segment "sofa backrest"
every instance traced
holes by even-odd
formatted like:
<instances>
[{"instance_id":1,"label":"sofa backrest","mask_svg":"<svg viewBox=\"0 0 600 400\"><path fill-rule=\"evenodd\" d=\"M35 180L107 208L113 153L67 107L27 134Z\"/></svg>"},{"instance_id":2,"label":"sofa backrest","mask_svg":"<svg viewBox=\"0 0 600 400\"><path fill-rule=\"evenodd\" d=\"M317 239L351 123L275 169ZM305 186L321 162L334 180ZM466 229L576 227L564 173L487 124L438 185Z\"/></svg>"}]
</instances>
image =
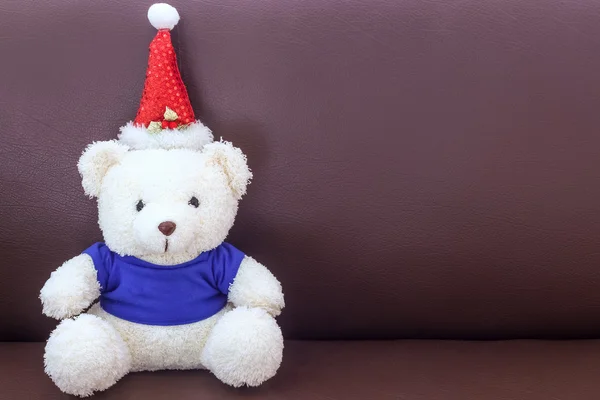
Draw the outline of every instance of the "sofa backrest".
<instances>
[{"instance_id":1,"label":"sofa backrest","mask_svg":"<svg viewBox=\"0 0 600 400\"><path fill-rule=\"evenodd\" d=\"M590 1L506 0L449 1L323 0L244 2L229 0L202 2L172 0L183 18L173 33L181 70L197 114L218 136L232 141L246 152L255 175L229 241L267 265L283 281L288 306L280 320L288 338L560 338L597 337L600 333L600 44L599 3ZM0 340L44 340L55 323L42 315L37 293L53 269L100 238L95 203L84 196L75 164L86 143L115 138L119 127L135 116L143 84L149 43L155 33L145 17L150 1L55 1L7 2L0 10Z\"/></svg>"}]
</instances>

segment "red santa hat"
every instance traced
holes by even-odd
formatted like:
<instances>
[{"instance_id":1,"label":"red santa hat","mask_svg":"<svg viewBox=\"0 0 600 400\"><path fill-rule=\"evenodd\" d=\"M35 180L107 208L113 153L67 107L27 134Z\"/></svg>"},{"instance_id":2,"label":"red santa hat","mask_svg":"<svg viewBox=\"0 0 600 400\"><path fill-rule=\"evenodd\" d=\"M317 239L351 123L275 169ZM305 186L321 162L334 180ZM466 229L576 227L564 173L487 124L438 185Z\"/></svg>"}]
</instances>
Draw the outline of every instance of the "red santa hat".
<instances>
[{"instance_id":1,"label":"red santa hat","mask_svg":"<svg viewBox=\"0 0 600 400\"><path fill-rule=\"evenodd\" d=\"M213 141L212 132L195 117L186 88L183 82L178 68L176 56L171 40L170 30L174 28L180 18L176 8L164 3L158 3L151 6L148 11L148 18L150 22L158 31L149 48L149 57L145 83L139 108L135 119L124 126L120 130L119 140L133 149L166 148L185 148L200 149L206 144Z\"/></svg>"}]
</instances>

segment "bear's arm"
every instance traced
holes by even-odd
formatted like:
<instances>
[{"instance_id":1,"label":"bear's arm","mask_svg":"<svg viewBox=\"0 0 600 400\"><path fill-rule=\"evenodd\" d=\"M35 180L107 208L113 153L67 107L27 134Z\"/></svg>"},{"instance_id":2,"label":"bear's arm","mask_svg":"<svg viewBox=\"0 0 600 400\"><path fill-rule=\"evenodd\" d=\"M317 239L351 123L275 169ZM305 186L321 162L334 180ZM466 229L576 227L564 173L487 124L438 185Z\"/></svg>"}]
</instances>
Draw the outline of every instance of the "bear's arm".
<instances>
[{"instance_id":1,"label":"bear's arm","mask_svg":"<svg viewBox=\"0 0 600 400\"><path fill-rule=\"evenodd\" d=\"M97 272L95 268L91 257L86 254L81 254L67 261L55 271L51 273L50 277L46 282L40 292L40 298L43 308L43 313L47 316L57 319L64 319L79 314L89 306L100 296L100 285L97 279Z\"/></svg>"},{"instance_id":2,"label":"bear's arm","mask_svg":"<svg viewBox=\"0 0 600 400\"><path fill-rule=\"evenodd\" d=\"M228 300L235 306L240 306L255 307L264 309L274 316L278 316L285 305L281 284L267 268L250 257L246 256L242 262L235 278L229 289Z\"/></svg>"}]
</instances>

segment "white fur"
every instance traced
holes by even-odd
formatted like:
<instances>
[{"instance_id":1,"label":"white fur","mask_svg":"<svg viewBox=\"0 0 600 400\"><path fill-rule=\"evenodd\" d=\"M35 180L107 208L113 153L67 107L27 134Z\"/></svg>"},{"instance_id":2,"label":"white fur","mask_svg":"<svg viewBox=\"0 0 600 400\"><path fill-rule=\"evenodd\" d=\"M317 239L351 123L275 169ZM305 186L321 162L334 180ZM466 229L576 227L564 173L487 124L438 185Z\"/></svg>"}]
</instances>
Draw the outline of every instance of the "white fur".
<instances>
[{"instance_id":1,"label":"white fur","mask_svg":"<svg viewBox=\"0 0 600 400\"><path fill-rule=\"evenodd\" d=\"M283 337L280 329L273 317L263 309L240 307L225 314L216 324L209 337L202 355L202 362L218 379L234 387L246 386L258 386L275 375L281 364L283 349Z\"/></svg>"},{"instance_id":2,"label":"white fur","mask_svg":"<svg viewBox=\"0 0 600 400\"><path fill-rule=\"evenodd\" d=\"M170 129L165 129L158 133L149 133L146 127L134 125L132 121L120 128L119 141L132 149L138 150L149 149L171 149L182 148L194 150L201 150L207 144L213 141L213 135L210 129L199 121L195 121L184 130Z\"/></svg>"},{"instance_id":3,"label":"white fur","mask_svg":"<svg viewBox=\"0 0 600 400\"><path fill-rule=\"evenodd\" d=\"M97 274L91 258L86 254L81 254L67 261L60 267L56 271L52 272L50 277L41 290L40 297L43 307L43 313L50 317L58 319L64 319L79 314L91 304L100 294L100 286L97 280Z\"/></svg>"},{"instance_id":4,"label":"white fur","mask_svg":"<svg viewBox=\"0 0 600 400\"><path fill-rule=\"evenodd\" d=\"M272 316L278 316L285 305L281 284L269 270L251 257L245 257L242 263L234 281L230 288L228 298L230 302L236 306L244 306L262 308L269 312Z\"/></svg>"},{"instance_id":5,"label":"white fur","mask_svg":"<svg viewBox=\"0 0 600 400\"><path fill-rule=\"evenodd\" d=\"M252 177L252 174L248 167L246 157L240 149L233 146L230 142L221 141L208 144L204 147L204 152L213 164L217 164L222 167L221 171L225 176L227 182L238 200L245 194L247 186Z\"/></svg>"},{"instance_id":6,"label":"white fur","mask_svg":"<svg viewBox=\"0 0 600 400\"><path fill-rule=\"evenodd\" d=\"M131 358L127 346L111 324L95 316L84 314L73 320L69 319L62 321L52 333L46 345L44 359L45 371L59 388L66 393L83 397L90 396L93 392L105 390L114 384L131 369Z\"/></svg>"},{"instance_id":7,"label":"white fur","mask_svg":"<svg viewBox=\"0 0 600 400\"><path fill-rule=\"evenodd\" d=\"M129 151L119 164L112 167L104 178L98 198L99 222L106 243L111 250L123 255L131 255L154 263L171 265L193 259L202 252L215 248L224 241L234 222L238 207L237 195L232 192L221 166L212 159L212 154L185 149ZM175 231L167 238L157 228L160 222L171 221L177 225ZM199 200L200 205L197 209L188 204L193 195ZM136 211L136 205L141 199L146 205L140 212ZM168 239L168 251L164 251Z\"/></svg>"},{"instance_id":8,"label":"white fur","mask_svg":"<svg viewBox=\"0 0 600 400\"><path fill-rule=\"evenodd\" d=\"M82 185L86 194L91 197L98 196L103 178L111 167L119 162L127 152L129 148L115 141L105 141L103 142L94 142L86 148L79 160L78 165L78 169L82 179Z\"/></svg>"},{"instance_id":9,"label":"white fur","mask_svg":"<svg viewBox=\"0 0 600 400\"><path fill-rule=\"evenodd\" d=\"M97 303L90 309L89 313L97 316L109 322L119 333L130 349L132 360L131 371L151 371L165 369L202 369L206 368L201 364L201 355L207 338L216 323L229 308L227 307L218 313L207 319L194 323L176 326L155 326L133 323L116 317L104 311Z\"/></svg>"},{"instance_id":10,"label":"white fur","mask_svg":"<svg viewBox=\"0 0 600 400\"><path fill-rule=\"evenodd\" d=\"M278 315L285 304L280 283L266 268L250 257L245 257L230 290L230 304L213 316L197 323L175 326L155 326L132 323L108 314L97 304L76 319L63 321L50 337L45 351L46 371L61 390L67 393L84 396L106 389L128 372L142 370L208 368L222 381L233 386L256 386L275 374L282 360L283 340L280 329L271 315ZM214 248L224 241L235 220L239 200L245 192L251 176L244 153L226 141L206 144L202 149L163 148L132 150L118 141L95 143L87 148L78 162L85 192L98 198L99 223L105 242L111 250L120 254L134 256L166 267L194 259L201 253ZM45 314L59 319L73 316L88 307L99 294L99 285L91 258L85 254L68 261L52 274L40 293ZM167 238L157 229L164 220L176 223L176 230ZM188 203L193 195L200 201L198 209ZM145 206L138 212L136 206L141 199ZM169 245L165 252L166 239Z\"/></svg>"},{"instance_id":11,"label":"white fur","mask_svg":"<svg viewBox=\"0 0 600 400\"><path fill-rule=\"evenodd\" d=\"M176 9L170 5L165 3L156 3L151 6L148 11L148 18L151 24L157 29L173 29L179 21L180 17Z\"/></svg>"}]
</instances>

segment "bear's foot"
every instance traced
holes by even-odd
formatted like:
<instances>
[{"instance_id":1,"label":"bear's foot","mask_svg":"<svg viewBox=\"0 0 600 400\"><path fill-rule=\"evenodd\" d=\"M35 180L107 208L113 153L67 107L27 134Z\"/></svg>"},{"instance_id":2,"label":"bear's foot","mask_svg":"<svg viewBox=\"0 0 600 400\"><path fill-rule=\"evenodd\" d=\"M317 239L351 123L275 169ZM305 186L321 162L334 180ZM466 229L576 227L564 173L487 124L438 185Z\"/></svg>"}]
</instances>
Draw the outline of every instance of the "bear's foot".
<instances>
[{"instance_id":1,"label":"bear's foot","mask_svg":"<svg viewBox=\"0 0 600 400\"><path fill-rule=\"evenodd\" d=\"M225 314L216 324L207 340L202 356L202 363L207 368L219 379L223 382L234 387L246 386L257 386L275 375L282 361L283 343L283 337L281 331L274 318L262 309L254 308L239 307Z\"/></svg>"},{"instance_id":2,"label":"bear's foot","mask_svg":"<svg viewBox=\"0 0 600 400\"><path fill-rule=\"evenodd\" d=\"M76 318L62 321L52 333L49 338L45 350L44 360L46 372L61 391L66 393L83 397L90 396L95 392L105 390L114 384L130 370L131 358L128 347L115 329L107 322L93 315L83 314Z\"/></svg>"}]
</instances>

